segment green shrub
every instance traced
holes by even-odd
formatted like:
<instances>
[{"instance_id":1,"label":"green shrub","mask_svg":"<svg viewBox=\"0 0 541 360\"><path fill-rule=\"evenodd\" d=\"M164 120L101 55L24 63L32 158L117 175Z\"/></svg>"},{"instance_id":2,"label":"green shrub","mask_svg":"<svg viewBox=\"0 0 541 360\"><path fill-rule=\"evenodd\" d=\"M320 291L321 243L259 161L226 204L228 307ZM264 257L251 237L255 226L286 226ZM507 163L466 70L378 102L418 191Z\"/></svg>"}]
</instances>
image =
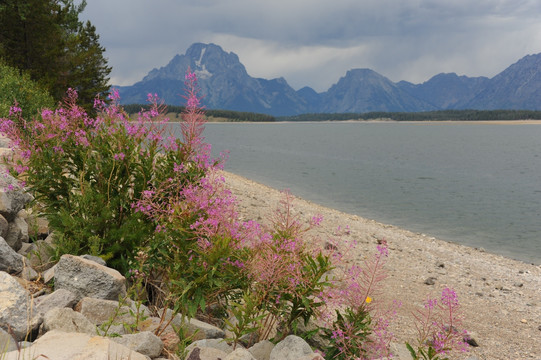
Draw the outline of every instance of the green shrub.
<instances>
[{"instance_id":1,"label":"green shrub","mask_svg":"<svg viewBox=\"0 0 541 360\"><path fill-rule=\"evenodd\" d=\"M27 119L37 115L42 108L49 108L53 106L54 102L52 98L45 89L35 82L31 80L27 74L20 74L19 70L11 67L7 65L0 60L0 117L4 117L8 116L10 108L16 102L18 107L22 109L22 116Z\"/></svg>"}]
</instances>

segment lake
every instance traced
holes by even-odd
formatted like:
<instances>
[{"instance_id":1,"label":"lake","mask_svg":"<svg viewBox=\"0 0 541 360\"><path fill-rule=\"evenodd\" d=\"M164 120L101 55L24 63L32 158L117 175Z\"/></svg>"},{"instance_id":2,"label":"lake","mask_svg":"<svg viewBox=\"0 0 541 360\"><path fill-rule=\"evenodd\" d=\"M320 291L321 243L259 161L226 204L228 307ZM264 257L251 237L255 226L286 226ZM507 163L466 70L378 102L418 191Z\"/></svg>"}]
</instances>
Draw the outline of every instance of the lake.
<instances>
[{"instance_id":1,"label":"lake","mask_svg":"<svg viewBox=\"0 0 541 360\"><path fill-rule=\"evenodd\" d=\"M290 189L293 194L325 206L449 241L463 244L531 263L541 264L541 126L449 123L410 123L315 122L307 123L208 123L204 133L207 142L213 145L213 153L229 150L230 156L225 169L277 189Z\"/></svg>"}]
</instances>

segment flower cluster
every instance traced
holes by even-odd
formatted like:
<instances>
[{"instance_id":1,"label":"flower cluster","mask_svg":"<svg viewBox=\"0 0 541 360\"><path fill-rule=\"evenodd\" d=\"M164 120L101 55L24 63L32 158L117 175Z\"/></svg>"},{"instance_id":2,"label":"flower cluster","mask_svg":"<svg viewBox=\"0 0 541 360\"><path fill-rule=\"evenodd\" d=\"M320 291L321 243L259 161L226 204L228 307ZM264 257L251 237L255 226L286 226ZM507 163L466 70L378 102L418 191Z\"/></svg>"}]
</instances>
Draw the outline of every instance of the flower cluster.
<instances>
[{"instance_id":1,"label":"flower cluster","mask_svg":"<svg viewBox=\"0 0 541 360\"><path fill-rule=\"evenodd\" d=\"M270 215L268 227L253 221L239 221L237 201L228 188L222 172L225 155L220 159L211 158L211 146L203 141L205 118L201 105L196 75L190 71L185 76L186 105L180 126L181 138L173 137L163 105L155 94L148 94L149 109L131 117L119 105L119 93L113 89L107 102L98 98L94 101L97 116L90 116L77 105L77 91L69 89L65 100L57 110L44 110L34 121L26 121L17 105L11 107L8 118L0 119L0 132L11 139L17 155L7 159L12 173L27 181L29 188L42 204L51 226L60 236L55 239L59 255L89 253L100 256L126 274L135 282L137 297L152 293L147 300L160 308L171 303L175 311L188 316L227 309L236 317L236 322L225 319L235 344L245 335L256 333L256 338L279 340L297 329L298 324L316 318L324 325L319 331L329 344L324 350L327 359L368 359L390 357L389 345L393 335L389 328L401 303L383 299L381 286L386 276L385 265L389 255L387 243L380 239L376 252L362 263L347 261L347 253L357 245L354 240L349 242L333 239L322 249L316 247L310 231L322 223L323 216L315 215L306 220L294 212L294 197L287 190L275 212ZM428 298L423 309L415 314L419 336L416 350L408 344L413 358L437 359L437 355L465 347L464 334L458 331L461 325L458 297L452 289L444 289L439 299ZM349 228L338 228L336 237L351 235Z\"/></svg>"}]
</instances>

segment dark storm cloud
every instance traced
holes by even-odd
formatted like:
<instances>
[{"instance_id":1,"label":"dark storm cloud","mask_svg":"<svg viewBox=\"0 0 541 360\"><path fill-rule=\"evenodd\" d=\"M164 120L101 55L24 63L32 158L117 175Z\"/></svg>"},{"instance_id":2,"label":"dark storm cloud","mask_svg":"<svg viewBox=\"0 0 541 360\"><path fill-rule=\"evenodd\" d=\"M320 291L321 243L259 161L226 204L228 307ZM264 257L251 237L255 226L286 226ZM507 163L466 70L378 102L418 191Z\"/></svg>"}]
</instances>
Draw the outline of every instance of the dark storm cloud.
<instances>
[{"instance_id":1,"label":"dark storm cloud","mask_svg":"<svg viewBox=\"0 0 541 360\"><path fill-rule=\"evenodd\" d=\"M175 54L182 53L194 42L213 42L237 54L251 76L268 78L283 76L294 87L311 86L323 92L351 68L371 68L394 81L405 80L422 83L439 72L454 72L471 76L493 76L526 54L541 52L541 3L537 0L335 0L279 0L269 1L247 0L207 0L189 1L167 0L90 0L83 15L96 26L110 63L113 67L112 82L116 84L131 84L140 79L153 68L165 65Z\"/></svg>"}]
</instances>

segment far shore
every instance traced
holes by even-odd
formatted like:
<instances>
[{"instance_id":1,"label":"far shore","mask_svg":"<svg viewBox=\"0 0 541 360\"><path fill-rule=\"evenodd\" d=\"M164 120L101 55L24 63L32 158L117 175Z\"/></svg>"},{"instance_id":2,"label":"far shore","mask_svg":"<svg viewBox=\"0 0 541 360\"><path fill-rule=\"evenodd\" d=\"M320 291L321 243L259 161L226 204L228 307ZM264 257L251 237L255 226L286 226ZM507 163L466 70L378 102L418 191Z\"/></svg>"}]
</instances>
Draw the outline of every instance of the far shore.
<instances>
[{"instance_id":1,"label":"far shore","mask_svg":"<svg viewBox=\"0 0 541 360\"><path fill-rule=\"evenodd\" d=\"M266 124L303 123L388 123L405 124L428 125L455 125L459 124L461 125L465 124L470 125L541 125L541 120L479 120L480 121L456 120L420 121L398 121L389 119L357 120L351 119L353 120L334 120L312 121L277 121L271 122L225 121L208 121L208 123L233 124ZM174 123L178 121L170 121Z\"/></svg>"}]
</instances>

